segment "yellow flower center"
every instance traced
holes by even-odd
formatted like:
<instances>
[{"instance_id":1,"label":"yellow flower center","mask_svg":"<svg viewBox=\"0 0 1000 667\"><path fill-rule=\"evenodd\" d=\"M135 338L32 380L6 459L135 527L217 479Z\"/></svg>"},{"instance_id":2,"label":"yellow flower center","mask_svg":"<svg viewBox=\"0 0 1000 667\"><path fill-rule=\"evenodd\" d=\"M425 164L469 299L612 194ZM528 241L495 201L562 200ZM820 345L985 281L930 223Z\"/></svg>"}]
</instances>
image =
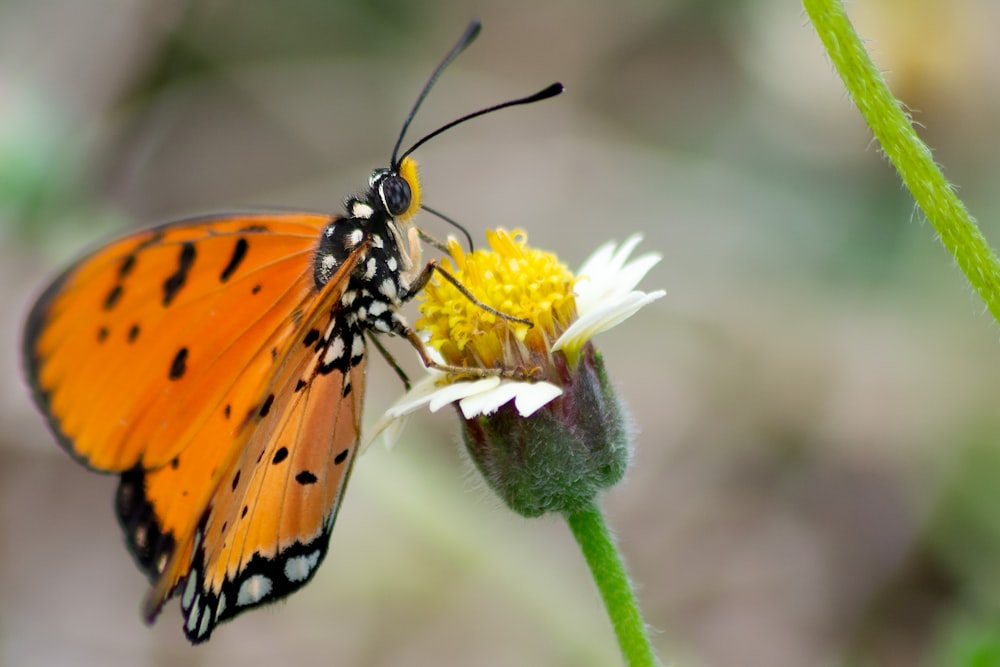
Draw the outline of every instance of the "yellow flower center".
<instances>
[{"instance_id":1,"label":"yellow flower center","mask_svg":"<svg viewBox=\"0 0 1000 667\"><path fill-rule=\"evenodd\" d=\"M545 365L552 344L577 316L573 290L575 278L554 254L527 247L525 231L498 230L486 232L490 249L465 253L457 241L450 239L447 245L451 258L442 259L441 266L450 273L479 301L506 315L531 320L533 327L496 316L472 301L448 281L436 277L424 288L420 310L422 315L415 327L430 334L429 344L440 352L447 363L456 366L511 369Z\"/></svg>"}]
</instances>

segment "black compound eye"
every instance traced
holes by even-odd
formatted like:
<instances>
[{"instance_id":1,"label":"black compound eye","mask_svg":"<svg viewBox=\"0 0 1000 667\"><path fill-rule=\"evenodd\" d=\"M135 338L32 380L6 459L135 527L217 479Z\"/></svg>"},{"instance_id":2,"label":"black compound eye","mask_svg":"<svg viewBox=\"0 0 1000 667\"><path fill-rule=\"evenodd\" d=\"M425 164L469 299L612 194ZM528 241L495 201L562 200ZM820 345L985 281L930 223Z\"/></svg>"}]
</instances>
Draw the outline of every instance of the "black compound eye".
<instances>
[{"instance_id":1,"label":"black compound eye","mask_svg":"<svg viewBox=\"0 0 1000 667\"><path fill-rule=\"evenodd\" d=\"M379 193L386 210L393 216L397 216L406 212L410 205L412 196L410 187L406 180L397 175L390 175L383 179L379 186Z\"/></svg>"}]
</instances>

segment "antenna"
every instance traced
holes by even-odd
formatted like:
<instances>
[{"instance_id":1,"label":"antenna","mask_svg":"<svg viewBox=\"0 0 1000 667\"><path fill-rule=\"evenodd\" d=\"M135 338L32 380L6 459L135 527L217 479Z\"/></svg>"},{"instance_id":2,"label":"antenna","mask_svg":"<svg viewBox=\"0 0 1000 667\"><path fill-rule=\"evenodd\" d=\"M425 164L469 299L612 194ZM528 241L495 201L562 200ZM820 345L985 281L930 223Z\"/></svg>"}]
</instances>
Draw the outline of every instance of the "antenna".
<instances>
[{"instance_id":1,"label":"antenna","mask_svg":"<svg viewBox=\"0 0 1000 667\"><path fill-rule=\"evenodd\" d=\"M396 161L392 163L394 169L404 159L429 140L458 125L474 118L505 108L537 102L556 96L563 92L564 88L562 84L557 82L532 95L498 104L466 115L450 122L425 136L414 144Z\"/></svg>"},{"instance_id":2,"label":"antenna","mask_svg":"<svg viewBox=\"0 0 1000 667\"><path fill-rule=\"evenodd\" d=\"M407 116L393 149L390 165L393 170L398 169L401 162L426 142L453 127L472 119L504 108L536 102L553 97L563 92L563 84L554 83L533 95L501 103L463 116L441 127L420 139L400 156L399 151L409 126L430 90L445 69L467 46L473 42L481 31L482 25L480 21L473 20L458 41L436 68L424 86Z\"/></svg>"},{"instance_id":3,"label":"antenna","mask_svg":"<svg viewBox=\"0 0 1000 667\"><path fill-rule=\"evenodd\" d=\"M398 152L407 131L414 117L430 90L445 68L470 44L475 40L482 28L482 22L473 19L461 37L433 72L420 93L405 120L393 150L390 164L394 166L398 164L397 157Z\"/></svg>"}]
</instances>

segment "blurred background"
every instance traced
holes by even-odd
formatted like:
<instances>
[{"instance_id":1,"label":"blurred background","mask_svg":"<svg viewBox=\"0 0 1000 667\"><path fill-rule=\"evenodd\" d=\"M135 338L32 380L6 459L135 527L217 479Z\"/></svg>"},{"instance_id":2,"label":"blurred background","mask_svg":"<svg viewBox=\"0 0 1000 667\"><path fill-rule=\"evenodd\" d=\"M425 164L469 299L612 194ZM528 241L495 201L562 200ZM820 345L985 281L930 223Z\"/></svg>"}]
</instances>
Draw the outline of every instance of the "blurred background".
<instances>
[{"instance_id":1,"label":"blurred background","mask_svg":"<svg viewBox=\"0 0 1000 667\"><path fill-rule=\"evenodd\" d=\"M474 16L484 20L483 36L445 74L414 123L411 139L465 112L563 81L568 91L554 101L498 114L445 134L419 151L427 203L462 221L479 239L486 228L524 226L534 242L577 266L598 244L639 231L665 259L642 284L669 295L598 341L638 427L634 464L625 482L604 498L664 663L700 667L802 667L806 665L1000 665L1000 332L872 143L798 4L780 0L444 1L427 8L399 0L262 2L133 0L8 0L0 3L0 654L1 665L612 665L620 661L601 603L566 526L558 519L523 520L502 509L474 476L445 413L415 419L395 451L375 447L359 461L325 565L311 585L287 601L220 627L208 645L190 648L174 601L151 630L138 617L147 584L127 554L111 508L116 479L87 473L57 447L28 399L18 359L22 317L53 273L97 240L140 226L210 211L271 205L333 212L387 160L404 115L431 70ZM865 0L848 6L858 28L989 239L1000 240L1000 45L1000 5L979 0ZM374 358L367 407L369 422L401 392L396 377ZM449 230L427 215L422 224L441 236Z\"/></svg>"}]
</instances>

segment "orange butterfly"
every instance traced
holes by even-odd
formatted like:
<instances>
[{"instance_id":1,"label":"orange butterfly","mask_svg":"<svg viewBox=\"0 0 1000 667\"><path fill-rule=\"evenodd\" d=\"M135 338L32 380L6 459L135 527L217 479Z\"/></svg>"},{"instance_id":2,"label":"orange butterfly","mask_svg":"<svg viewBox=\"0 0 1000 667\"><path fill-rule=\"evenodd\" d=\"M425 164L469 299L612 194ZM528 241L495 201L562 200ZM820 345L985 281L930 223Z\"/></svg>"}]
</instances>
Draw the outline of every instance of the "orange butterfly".
<instances>
[{"instance_id":1,"label":"orange butterfly","mask_svg":"<svg viewBox=\"0 0 1000 667\"><path fill-rule=\"evenodd\" d=\"M421 206L416 164L409 154L426 141L457 124L497 109L552 97L563 89L557 83L536 94L469 114L424 137L398 158L400 145L413 116L442 70L477 36L481 26L475 21L430 77L405 121L388 168L374 171L366 192L348 199L343 217L310 212L231 214L190 219L130 235L93 252L69 268L39 297L26 322L24 344L26 372L36 400L61 444L86 467L120 475L115 507L130 551L153 585L144 605L144 617L152 623L166 600L179 593L186 635L193 644L208 640L216 625L254 607L285 597L311 580L323 558L358 447L365 379L366 334L394 334L408 338L431 363L399 309L424 286L435 263L419 266L419 236L408 222Z\"/></svg>"}]
</instances>

